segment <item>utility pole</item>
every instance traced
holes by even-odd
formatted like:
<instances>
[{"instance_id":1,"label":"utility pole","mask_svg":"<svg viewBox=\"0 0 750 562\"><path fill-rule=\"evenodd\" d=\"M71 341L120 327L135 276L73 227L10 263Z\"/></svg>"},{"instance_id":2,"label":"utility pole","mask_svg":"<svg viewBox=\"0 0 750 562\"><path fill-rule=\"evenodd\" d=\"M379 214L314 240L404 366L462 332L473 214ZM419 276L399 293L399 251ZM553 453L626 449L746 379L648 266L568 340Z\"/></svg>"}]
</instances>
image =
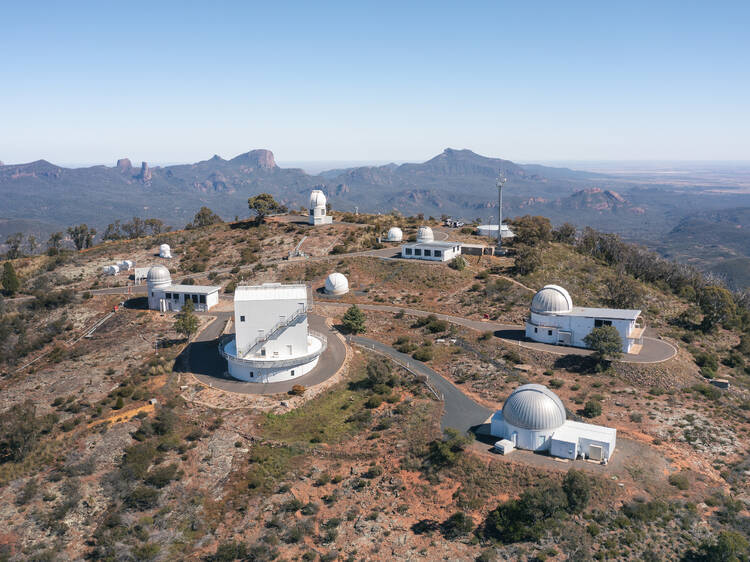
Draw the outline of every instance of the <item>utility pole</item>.
<instances>
[{"instance_id":1,"label":"utility pole","mask_svg":"<svg viewBox=\"0 0 750 562\"><path fill-rule=\"evenodd\" d=\"M500 170L496 184L498 189L498 224L497 243L496 254L503 255L504 251L502 247L502 189L507 180Z\"/></svg>"}]
</instances>

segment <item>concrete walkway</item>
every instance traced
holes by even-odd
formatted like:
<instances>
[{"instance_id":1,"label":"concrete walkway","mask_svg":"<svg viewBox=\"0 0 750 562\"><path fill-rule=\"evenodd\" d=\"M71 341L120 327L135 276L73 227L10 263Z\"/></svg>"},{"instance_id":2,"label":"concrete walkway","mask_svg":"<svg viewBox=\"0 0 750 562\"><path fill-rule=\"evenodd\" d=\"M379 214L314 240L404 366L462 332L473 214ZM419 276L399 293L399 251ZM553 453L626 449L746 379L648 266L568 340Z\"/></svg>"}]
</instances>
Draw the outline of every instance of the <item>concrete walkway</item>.
<instances>
[{"instance_id":1,"label":"concrete walkway","mask_svg":"<svg viewBox=\"0 0 750 562\"><path fill-rule=\"evenodd\" d=\"M347 340L366 349L370 349L390 357L406 367L413 372L426 378L430 385L440 394L444 404L444 410L441 420L441 429L452 427L464 433L484 423L492 413L492 411L478 404L468 397L449 381L423 363L414 359L410 356L399 352L391 347L376 340L360 336L350 336Z\"/></svg>"}]
</instances>

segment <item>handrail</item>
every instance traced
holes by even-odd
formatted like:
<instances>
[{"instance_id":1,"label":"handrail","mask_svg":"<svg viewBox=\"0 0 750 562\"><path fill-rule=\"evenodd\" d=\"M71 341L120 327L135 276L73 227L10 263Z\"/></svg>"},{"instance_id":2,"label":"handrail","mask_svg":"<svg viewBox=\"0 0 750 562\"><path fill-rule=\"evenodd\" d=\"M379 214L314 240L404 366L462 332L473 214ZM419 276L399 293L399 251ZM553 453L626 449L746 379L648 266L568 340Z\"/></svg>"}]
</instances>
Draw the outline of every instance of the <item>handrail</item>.
<instances>
[{"instance_id":1,"label":"handrail","mask_svg":"<svg viewBox=\"0 0 750 562\"><path fill-rule=\"evenodd\" d=\"M292 315L279 321L266 332L262 335L257 336L255 340L250 345L247 351L243 355L249 355L261 344L267 341L277 334L281 329L287 327L301 316L307 312L307 308L304 304L296 310Z\"/></svg>"},{"instance_id":2,"label":"handrail","mask_svg":"<svg viewBox=\"0 0 750 562\"><path fill-rule=\"evenodd\" d=\"M246 365L258 367L272 367L276 368L307 363L324 352L327 348L327 337L320 333L312 330L308 330L308 335L312 336L321 341L321 348L311 353L286 359L272 358L249 358L236 356L229 354L225 351L225 346L232 338L228 338L219 344L219 354L226 359L242 363Z\"/></svg>"}]
</instances>

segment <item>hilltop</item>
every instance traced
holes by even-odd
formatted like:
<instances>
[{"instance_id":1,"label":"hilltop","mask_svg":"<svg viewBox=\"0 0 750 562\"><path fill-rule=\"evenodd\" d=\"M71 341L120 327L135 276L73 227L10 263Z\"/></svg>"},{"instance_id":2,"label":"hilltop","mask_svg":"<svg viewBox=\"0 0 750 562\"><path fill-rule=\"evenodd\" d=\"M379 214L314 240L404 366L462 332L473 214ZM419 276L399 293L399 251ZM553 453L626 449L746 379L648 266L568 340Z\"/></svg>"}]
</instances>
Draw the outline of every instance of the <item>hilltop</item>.
<instances>
[{"instance_id":1,"label":"hilltop","mask_svg":"<svg viewBox=\"0 0 750 562\"><path fill-rule=\"evenodd\" d=\"M0 428L4 431L34 430L27 446L17 457L0 459L0 507L5 523L0 552L16 559L128 556L160 560L181 556L212 560L244 558L398 559L415 557L465 559L598 557L652 560L683 557L690 549L712 548L719 532L748 532L750 493L746 477L750 391L748 312L740 309L736 319L705 332L699 328L702 313L693 305L704 283L699 276L648 256L638 276L629 271L630 247L589 232L586 240L517 224L521 240L539 253L539 264L520 273L518 246L506 256L466 256L466 267L391 259L376 235L394 223L410 238L423 221L412 217L336 214L336 224L316 228L314 237L302 217L281 216L260 225L242 221L101 244L87 250L13 260L23 285L18 299L0 301L0 327L4 336L0 359ZM100 268L116 259L133 259L140 266L162 262L154 255L160 243L170 243L174 257L168 265L176 282L221 285L224 298L214 314L230 312L232 291L238 283L306 281L316 293L313 313L327 319L335 338L345 309L355 303L365 311L366 339L419 360L458 391L489 411L499 408L512 389L528 381L553 387L577 420L590 400L599 403L602 411L590 421L618 428L618 449L609 466L585 465L576 485L585 497L581 514L573 513L562 489L568 466L539 455L492 456L484 443L440 434L442 404L416 376L363 347L349 346L344 370L327 383L288 394L257 396L225 392L190 373L190 355L216 348L199 339L188 344L173 331L174 315L139 308L140 294L125 276L102 277ZM581 356L553 354L513 343L483 326L522 323L534 292L549 282L565 285L578 305L609 306L626 299L642 309L653 335L677 348L676 357L652 366L615 362L599 371ZM330 300L316 291L334 269L347 275L352 291L344 297ZM492 522L508 510L518 510L516 535L494 535ZM468 232L442 230L432 221L437 236L481 243ZM723 391L708 384L710 377L730 379L732 387ZM284 259L303 238L304 259ZM202 329L212 321L212 313L199 316ZM105 321L88 337L81 337L103 317ZM108 315L124 299L127 305Z\"/></svg>"}]
</instances>

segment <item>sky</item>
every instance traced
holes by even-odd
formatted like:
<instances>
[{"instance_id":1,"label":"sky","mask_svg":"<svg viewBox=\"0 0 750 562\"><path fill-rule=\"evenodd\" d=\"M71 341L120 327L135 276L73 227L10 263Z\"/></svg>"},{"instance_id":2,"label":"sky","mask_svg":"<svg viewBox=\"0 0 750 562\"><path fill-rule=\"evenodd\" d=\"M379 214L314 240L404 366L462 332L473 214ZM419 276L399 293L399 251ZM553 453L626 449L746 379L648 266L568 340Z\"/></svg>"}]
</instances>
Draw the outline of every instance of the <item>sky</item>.
<instances>
[{"instance_id":1,"label":"sky","mask_svg":"<svg viewBox=\"0 0 750 562\"><path fill-rule=\"evenodd\" d=\"M417 2L248 2L29 2L4 2L0 19L0 160L10 164L45 159L62 165L92 163L113 164L118 157L157 163L198 161L218 154L226 159L255 148L272 149L278 161L424 161L450 146L522 162L581 160L750 160L750 2L579 2L571 1Z\"/></svg>"}]
</instances>

